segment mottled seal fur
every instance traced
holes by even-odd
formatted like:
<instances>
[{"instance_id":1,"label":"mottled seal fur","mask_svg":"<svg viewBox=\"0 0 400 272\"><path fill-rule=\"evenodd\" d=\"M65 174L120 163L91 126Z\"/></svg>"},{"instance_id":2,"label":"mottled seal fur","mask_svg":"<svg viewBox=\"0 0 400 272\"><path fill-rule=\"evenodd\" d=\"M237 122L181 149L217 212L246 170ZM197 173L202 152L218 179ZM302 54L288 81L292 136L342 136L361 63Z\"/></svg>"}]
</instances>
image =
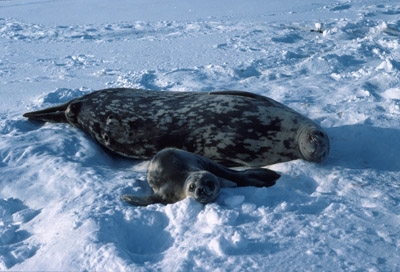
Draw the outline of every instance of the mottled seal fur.
<instances>
[{"instance_id":1,"label":"mottled seal fur","mask_svg":"<svg viewBox=\"0 0 400 272\"><path fill-rule=\"evenodd\" d=\"M244 166L257 167L297 159L318 162L323 161L329 154L329 138L322 128L306 117L270 98L246 92L236 91L204 92L188 92L154 91L137 89L120 88L100 90L72 100L60 106L23 114L28 118L54 122L67 122L87 132L101 144L110 150L126 157L141 159L150 159L159 151L168 147L179 148L214 160L226 166Z\"/></svg>"},{"instance_id":2,"label":"mottled seal fur","mask_svg":"<svg viewBox=\"0 0 400 272\"><path fill-rule=\"evenodd\" d=\"M192 153L172 148L167 148L157 153L151 161L147 173L147 179L148 183L153 190L153 194L149 196L141 196L125 195L121 198L128 203L137 206L145 206L150 204L159 203L165 204L177 202L189 196L204 204L214 201L218 196L221 187L249 186L264 187L273 186L280 175L271 170L260 168L249 169L244 171L235 171L227 168L211 160Z\"/></svg>"}]
</instances>

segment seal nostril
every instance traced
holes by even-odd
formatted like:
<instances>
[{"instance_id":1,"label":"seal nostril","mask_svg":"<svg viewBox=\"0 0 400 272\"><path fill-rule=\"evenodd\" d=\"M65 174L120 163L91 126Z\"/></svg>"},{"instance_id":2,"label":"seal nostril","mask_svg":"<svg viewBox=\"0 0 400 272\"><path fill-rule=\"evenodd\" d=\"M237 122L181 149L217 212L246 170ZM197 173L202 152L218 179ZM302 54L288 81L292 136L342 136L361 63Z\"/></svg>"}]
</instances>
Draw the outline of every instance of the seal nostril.
<instances>
[{"instance_id":1,"label":"seal nostril","mask_svg":"<svg viewBox=\"0 0 400 272\"><path fill-rule=\"evenodd\" d=\"M197 195L204 195L205 193L205 189L201 187L197 189L196 192Z\"/></svg>"}]
</instances>

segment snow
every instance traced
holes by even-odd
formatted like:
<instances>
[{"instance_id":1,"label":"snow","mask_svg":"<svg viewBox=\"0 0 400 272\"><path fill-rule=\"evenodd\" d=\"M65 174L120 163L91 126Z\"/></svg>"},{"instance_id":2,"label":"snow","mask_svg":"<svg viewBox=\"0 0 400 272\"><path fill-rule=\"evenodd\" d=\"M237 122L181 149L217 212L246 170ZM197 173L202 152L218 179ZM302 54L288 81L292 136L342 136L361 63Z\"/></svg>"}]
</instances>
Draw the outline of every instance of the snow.
<instances>
[{"instance_id":1,"label":"snow","mask_svg":"<svg viewBox=\"0 0 400 272\"><path fill-rule=\"evenodd\" d=\"M394 0L297 1L293 0L267 1L186 1L30 0L0 1L0 270L36 271L40 270L143 271L400 271L400 173L400 19L400 4ZM148 162L127 160L107 153L85 134L68 125L31 123L21 116L25 112L59 104L96 89L121 86L176 91L207 91L229 89L249 91L276 99L320 123L330 135L332 149L329 158L320 164L297 161L268 166L282 174L276 185L269 188L224 188L215 203L203 205L189 198L175 204L133 207L119 201L122 194L144 195L151 193L144 176Z\"/></svg>"}]
</instances>

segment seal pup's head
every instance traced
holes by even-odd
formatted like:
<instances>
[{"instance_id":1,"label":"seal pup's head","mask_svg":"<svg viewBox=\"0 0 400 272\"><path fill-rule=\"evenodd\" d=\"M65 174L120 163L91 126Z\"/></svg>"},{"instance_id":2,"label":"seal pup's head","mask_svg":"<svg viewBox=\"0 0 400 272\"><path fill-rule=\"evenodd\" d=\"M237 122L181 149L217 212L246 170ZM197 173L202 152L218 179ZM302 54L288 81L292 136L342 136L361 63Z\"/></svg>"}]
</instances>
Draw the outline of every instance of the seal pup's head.
<instances>
[{"instance_id":1,"label":"seal pup's head","mask_svg":"<svg viewBox=\"0 0 400 272\"><path fill-rule=\"evenodd\" d=\"M207 171L197 171L189 174L185 181L184 188L187 196L191 196L196 200L203 204L206 204L214 201L218 197L221 187L233 187L237 185L233 182L220 178L211 173Z\"/></svg>"}]
</instances>

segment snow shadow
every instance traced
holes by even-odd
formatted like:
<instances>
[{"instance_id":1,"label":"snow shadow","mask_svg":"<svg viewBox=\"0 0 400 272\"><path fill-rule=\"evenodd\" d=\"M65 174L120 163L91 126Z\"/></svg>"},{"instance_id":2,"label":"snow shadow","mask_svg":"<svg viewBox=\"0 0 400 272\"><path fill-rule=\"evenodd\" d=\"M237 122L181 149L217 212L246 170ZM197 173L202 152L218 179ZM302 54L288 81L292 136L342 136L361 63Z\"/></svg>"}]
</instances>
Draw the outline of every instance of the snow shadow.
<instances>
[{"instance_id":1,"label":"snow shadow","mask_svg":"<svg viewBox=\"0 0 400 272\"><path fill-rule=\"evenodd\" d=\"M345 168L357 169L370 168L383 171L396 171L400 170L400 130L396 129L375 127L363 124L357 124L355 125L348 125L339 127L327 128L327 132L331 139L331 154L329 158L329 162Z\"/></svg>"}]
</instances>

